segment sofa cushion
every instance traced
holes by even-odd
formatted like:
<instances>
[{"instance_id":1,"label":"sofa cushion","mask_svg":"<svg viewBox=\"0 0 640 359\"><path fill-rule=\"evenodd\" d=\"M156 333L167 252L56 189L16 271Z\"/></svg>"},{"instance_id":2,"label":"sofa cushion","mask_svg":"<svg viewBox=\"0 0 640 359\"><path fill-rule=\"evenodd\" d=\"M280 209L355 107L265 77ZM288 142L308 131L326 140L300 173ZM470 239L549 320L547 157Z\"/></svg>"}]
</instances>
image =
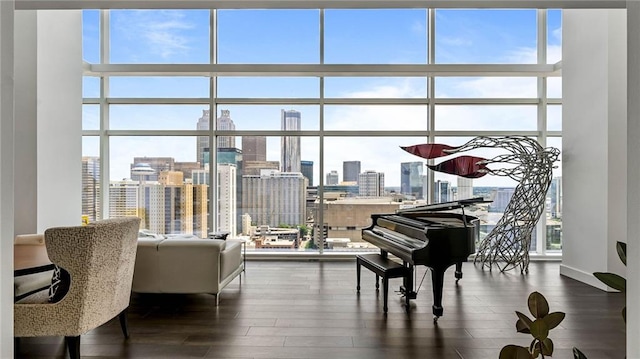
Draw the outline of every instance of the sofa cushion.
<instances>
[{"instance_id":1,"label":"sofa cushion","mask_svg":"<svg viewBox=\"0 0 640 359\"><path fill-rule=\"evenodd\" d=\"M62 268L56 265L54 268L51 279L51 283L48 294L49 298L49 302L55 303L60 301L68 293L71 282L70 276L68 272Z\"/></svg>"}]
</instances>

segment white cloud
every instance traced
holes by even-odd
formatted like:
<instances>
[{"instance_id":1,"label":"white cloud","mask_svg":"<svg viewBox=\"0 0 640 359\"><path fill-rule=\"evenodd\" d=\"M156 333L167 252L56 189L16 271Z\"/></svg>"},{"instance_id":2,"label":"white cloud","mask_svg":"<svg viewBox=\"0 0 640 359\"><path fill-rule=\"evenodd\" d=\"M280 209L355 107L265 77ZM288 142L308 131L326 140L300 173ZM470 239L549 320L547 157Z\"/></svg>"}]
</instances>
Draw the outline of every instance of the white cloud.
<instances>
[{"instance_id":1,"label":"white cloud","mask_svg":"<svg viewBox=\"0 0 640 359\"><path fill-rule=\"evenodd\" d=\"M173 10L169 11L155 10L135 10L121 13L117 20L116 26L112 27L116 29L125 37L136 42L134 46L144 47L145 51L138 51L138 53L147 53L159 56L165 60L173 56L190 50L189 44L191 41L189 37L185 32L194 28L194 26L188 22L183 12Z\"/></svg>"}]
</instances>

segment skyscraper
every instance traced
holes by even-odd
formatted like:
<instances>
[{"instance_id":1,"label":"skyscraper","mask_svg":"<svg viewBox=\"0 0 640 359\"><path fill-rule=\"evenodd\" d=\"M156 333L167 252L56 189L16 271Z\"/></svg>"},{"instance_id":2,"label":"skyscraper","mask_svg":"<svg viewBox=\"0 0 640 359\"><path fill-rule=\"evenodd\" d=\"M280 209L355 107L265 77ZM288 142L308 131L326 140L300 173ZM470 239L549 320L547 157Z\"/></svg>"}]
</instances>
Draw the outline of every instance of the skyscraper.
<instances>
[{"instance_id":1,"label":"skyscraper","mask_svg":"<svg viewBox=\"0 0 640 359\"><path fill-rule=\"evenodd\" d=\"M422 199L424 196L422 183L422 179L424 168L424 164L421 162L402 162L401 165L401 193L404 195L413 196L417 199Z\"/></svg>"},{"instance_id":2,"label":"skyscraper","mask_svg":"<svg viewBox=\"0 0 640 359\"><path fill-rule=\"evenodd\" d=\"M205 153L210 151L209 138L209 136L197 136L197 161L199 161L202 167L203 165L208 162ZM216 123L217 130L235 130L235 125L230 117L230 110L221 110L221 116L217 118ZM217 142L217 148L235 148L235 136L219 136ZM203 110L202 117L198 119L197 126L197 130L209 130L209 126L210 110Z\"/></svg>"},{"instance_id":3,"label":"skyscraper","mask_svg":"<svg viewBox=\"0 0 640 359\"><path fill-rule=\"evenodd\" d=\"M217 118L216 122L217 130L236 130L235 125L230 116L230 110L221 110L221 116ZM217 148L235 148L235 136L219 136L217 139Z\"/></svg>"},{"instance_id":4,"label":"skyscraper","mask_svg":"<svg viewBox=\"0 0 640 359\"><path fill-rule=\"evenodd\" d=\"M218 201L217 212L217 231L229 231L234 237L237 233L237 221L236 210L237 206L236 179L236 173L237 167L233 164L219 163L217 169L217 183L218 181L217 195Z\"/></svg>"},{"instance_id":5,"label":"skyscraper","mask_svg":"<svg viewBox=\"0 0 640 359\"><path fill-rule=\"evenodd\" d=\"M266 136L242 136L242 147L243 161L266 161Z\"/></svg>"},{"instance_id":6,"label":"skyscraper","mask_svg":"<svg viewBox=\"0 0 640 359\"><path fill-rule=\"evenodd\" d=\"M208 157L204 154L209 152L209 136L197 136L197 154L196 158L198 162L200 162L201 166L204 166L205 163L208 163ZM203 110L202 116L198 119L197 126L197 130L209 130L209 110Z\"/></svg>"},{"instance_id":7,"label":"skyscraper","mask_svg":"<svg viewBox=\"0 0 640 359\"><path fill-rule=\"evenodd\" d=\"M84 156L82 158L82 214L89 216L90 221L101 219L101 206L100 175L100 157Z\"/></svg>"},{"instance_id":8,"label":"skyscraper","mask_svg":"<svg viewBox=\"0 0 640 359\"><path fill-rule=\"evenodd\" d=\"M242 193L242 214L249 214L252 220L257 226L266 225L274 227L283 224L293 226L304 224L306 220L306 195L307 179L300 173L292 173L264 170L261 175L245 175L242 179L244 191Z\"/></svg>"},{"instance_id":9,"label":"skyscraper","mask_svg":"<svg viewBox=\"0 0 640 359\"><path fill-rule=\"evenodd\" d=\"M326 174L326 179L325 184L328 185L338 185L339 181L339 175L337 171L333 170L331 172Z\"/></svg>"},{"instance_id":10,"label":"skyscraper","mask_svg":"<svg viewBox=\"0 0 640 359\"><path fill-rule=\"evenodd\" d=\"M357 182L359 175L361 171L361 161L343 161L343 182Z\"/></svg>"},{"instance_id":11,"label":"skyscraper","mask_svg":"<svg viewBox=\"0 0 640 359\"><path fill-rule=\"evenodd\" d=\"M458 176L457 179L457 196L456 200L468 199L473 197L473 179Z\"/></svg>"},{"instance_id":12,"label":"skyscraper","mask_svg":"<svg viewBox=\"0 0 640 359\"><path fill-rule=\"evenodd\" d=\"M301 161L301 171L304 177L306 177L308 181L308 186L313 186L313 165L314 165L313 161Z\"/></svg>"},{"instance_id":13,"label":"skyscraper","mask_svg":"<svg viewBox=\"0 0 640 359\"><path fill-rule=\"evenodd\" d=\"M281 136L281 172L301 172L301 157L300 136ZM281 130L286 131L299 131L301 128L301 113L298 111L281 109Z\"/></svg>"},{"instance_id":14,"label":"skyscraper","mask_svg":"<svg viewBox=\"0 0 640 359\"><path fill-rule=\"evenodd\" d=\"M359 174L358 182L359 186L359 196L373 197L377 197L384 196L384 173L380 173L375 171L370 170Z\"/></svg>"},{"instance_id":15,"label":"skyscraper","mask_svg":"<svg viewBox=\"0 0 640 359\"><path fill-rule=\"evenodd\" d=\"M437 180L434 184L434 194L433 203L440 203L452 201L452 192L451 183L448 181Z\"/></svg>"}]
</instances>

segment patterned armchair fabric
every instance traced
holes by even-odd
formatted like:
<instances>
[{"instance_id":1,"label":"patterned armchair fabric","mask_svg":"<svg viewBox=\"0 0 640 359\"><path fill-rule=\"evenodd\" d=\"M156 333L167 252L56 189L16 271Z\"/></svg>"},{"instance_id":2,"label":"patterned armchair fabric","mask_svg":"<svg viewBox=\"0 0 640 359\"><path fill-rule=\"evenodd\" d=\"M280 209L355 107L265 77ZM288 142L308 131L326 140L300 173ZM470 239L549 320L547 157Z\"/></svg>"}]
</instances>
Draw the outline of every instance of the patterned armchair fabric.
<instances>
[{"instance_id":1,"label":"patterned armchair fabric","mask_svg":"<svg viewBox=\"0 0 640 359\"><path fill-rule=\"evenodd\" d=\"M34 295L14 304L14 333L15 337L53 336L77 337L79 349L79 336L84 333L101 325L120 314L128 307L137 247L137 236L140 219L136 217L128 217L99 221L86 226L48 228L44 234L48 255L52 262L69 272L71 279L69 291L59 302L50 303L47 296Z\"/></svg>"}]
</instances>

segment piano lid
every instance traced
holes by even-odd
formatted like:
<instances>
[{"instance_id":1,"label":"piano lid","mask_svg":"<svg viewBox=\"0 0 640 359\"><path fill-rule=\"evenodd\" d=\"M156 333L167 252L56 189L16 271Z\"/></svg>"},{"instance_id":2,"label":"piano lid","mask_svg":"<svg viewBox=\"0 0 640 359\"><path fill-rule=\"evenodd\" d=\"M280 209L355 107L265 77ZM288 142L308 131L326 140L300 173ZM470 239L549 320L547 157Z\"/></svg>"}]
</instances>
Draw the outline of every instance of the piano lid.
<instances>
[{"instance_id":1,"label":"piano lid","mask_svg":"<svg viewBox=\"0 0 640 359\"><path fill-rule=\"evenodd\" d=\"M410 208L396 210L396 214L411 213L415 212L430 211L434 212L439 211L443 211L457 209L466 207L474 204L481 203L491 203L491 200L486 200L482 197L476 197L455 201L446 202L431 204L423 205Z\"/></svg>"}]
</instances>

